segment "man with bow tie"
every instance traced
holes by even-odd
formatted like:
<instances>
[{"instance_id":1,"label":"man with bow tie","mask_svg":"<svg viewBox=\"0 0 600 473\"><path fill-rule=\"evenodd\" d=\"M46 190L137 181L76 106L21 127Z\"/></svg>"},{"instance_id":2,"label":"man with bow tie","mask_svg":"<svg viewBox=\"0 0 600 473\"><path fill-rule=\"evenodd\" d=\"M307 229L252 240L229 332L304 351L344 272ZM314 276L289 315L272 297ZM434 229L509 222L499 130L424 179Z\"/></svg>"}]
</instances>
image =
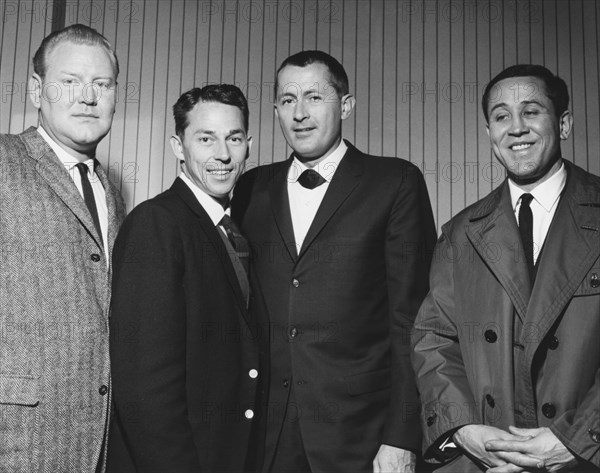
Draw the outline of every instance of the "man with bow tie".
<instances>
[{"instance_id":1,"label":"man with bow tie","mask_svg":"<svg viewBox=\"0 0 600 473\"><path fill-rule=\"evenodd\" d=\"M435 242L435 227L423 176L415 166L401 159L367 156L342 138L342 122L352 114L356 99L349 93L347 73L339 62L322 51L304 51L287 58L277 71L275 112L284 135L293 152L289 160L254 169L242 177L234 194L233 215L252 245L252 261L264 292L270 322L271 369L264 472L331 472L414 471L415 452L420 444L417 394L409 357L409 334L416 312L427 291L428 251Z\"/></svg>"}]
</instances>

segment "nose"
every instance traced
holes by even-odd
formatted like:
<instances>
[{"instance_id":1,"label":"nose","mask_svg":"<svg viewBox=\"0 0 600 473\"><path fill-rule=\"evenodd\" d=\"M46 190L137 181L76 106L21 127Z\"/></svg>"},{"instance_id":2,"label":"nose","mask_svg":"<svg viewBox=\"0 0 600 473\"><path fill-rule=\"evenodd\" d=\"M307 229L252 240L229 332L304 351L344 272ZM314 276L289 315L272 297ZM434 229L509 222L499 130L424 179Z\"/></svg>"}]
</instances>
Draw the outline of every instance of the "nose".
<instances>
[{"instance_id":1,"label":"nose","mask_svg":"<svg viewBox=\"0 0 600 473\"><path fill-rule=\"evenodd\" d=\"M298 100L296 104L295 104L293 117L296 122L300 122L307 118L308 118L308 112L303 100Z\"/></svg>"},{"instance_id":2,"label":"nose","mask_svg":"<svg viewBox=\"0 0 600 473\"><path fill-rule=\"evenodd\" d=\"M509 133L512 135L519 136L528 132L528 127L523 117L519 114L513 114L510 125Z\"/></svg>"},{"instance_id":3,"label":"nose","mask_svg":"<svg viewBox=\"0 0 600 473\"><path fill-rule=\"evenodd\" d=\"M97 86L93 83L89 83L83 87L79 96L80 103L84 103L88 105L97 105L99 97L101 92Z\"/></svg>"},{"instance_id":4,"label":"nose","mask_svg":"<svg viewBox=\"0 0 600 473\"><path fill-rule=\"evenodd\" d=\"M227 162L231 160L229 149L226 141L224 140L218 140L216 145L215 152L215 159L216 159L223 162Z\"/></svg>"}]
</instances>

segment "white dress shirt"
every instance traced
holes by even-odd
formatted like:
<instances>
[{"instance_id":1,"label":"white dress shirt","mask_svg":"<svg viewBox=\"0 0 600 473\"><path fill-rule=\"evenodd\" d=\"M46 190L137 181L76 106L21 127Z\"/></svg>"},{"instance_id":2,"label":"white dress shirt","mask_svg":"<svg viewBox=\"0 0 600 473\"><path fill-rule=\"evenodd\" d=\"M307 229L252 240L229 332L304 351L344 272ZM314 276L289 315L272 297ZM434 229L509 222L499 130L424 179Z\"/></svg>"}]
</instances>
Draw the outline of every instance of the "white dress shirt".
<instances>
[{"instance_id":1,"label":"white dress shirt","mask_svg":"<svg viewBox=\"0 0 600 473\"><path fill-rule=\"evenodd\" d=\"M89 167L89 179L94 195L102 235L102 240L105 251L105 255L107 255L108 241L107 235L108 233L108 213L105 190L94 169L94 160L91 158L83 162ZM72 179L82 198L84 198L81 179L81 174L75 166L81 161L72 156L55 142L41 126L36 129L37 131L53 150L65 168ZM107 256L107 266L110 262Z\"/></svg>"},{"instance_id":2,"label":"white dress shirt","mask_svg":"<svg viewBox=\"0 0 600 473\"><path fill-rule=\"evenodd\" d=\"M299 253L307 233L327 190L333 176L338 168L341 161L347 150L347 146L343 140L337 148L328 156L322 161L312 168L324 178L325 182L319 186L313 189L308 189L302 186L297 180L304 171L311 168L307 166L295 157L288 171L288 178L287 188L291 215L297 252Z\"/></svg>"},{"instance_id":3,"label":"white dress shirt","mask_svg":"<svg viewBox=\"0 0 600 473\"><path fill-rule=\"evenodd\" d=\"M533 256L535 264L542 248L566 182L567 177L566 168L562 162L560 169L552 176L547 180L536 186L533 190L529 192L533 197L530 206L533 217ZM510 179L508 180L513 210L518 223L518 215L521 203L521 196L528 192L521 187Z\"/></svg>"},{"instance_id":4,"label":"white dress shirt","mask_svg":"<svg viewBox=\"0 0 600 473\"><path fill-rule=\"evenodd\" d=\"M224 209L222 205L212 197L205 192L200 188L181 171L179 177L192 191L200 204L209 216L214 225L221 229L224 235L227 236L225 229L219 224L225 214L230 215L230 208Z\"/></svg>"}]
</instances>

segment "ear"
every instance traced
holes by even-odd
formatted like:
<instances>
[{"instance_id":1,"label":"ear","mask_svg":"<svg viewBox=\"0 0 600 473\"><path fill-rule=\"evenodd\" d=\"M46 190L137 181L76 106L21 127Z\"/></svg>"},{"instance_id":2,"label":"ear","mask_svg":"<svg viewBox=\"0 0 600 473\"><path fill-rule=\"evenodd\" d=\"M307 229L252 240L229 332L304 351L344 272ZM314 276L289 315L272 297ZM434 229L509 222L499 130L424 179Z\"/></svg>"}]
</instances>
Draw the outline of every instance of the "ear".
<instances>
[{"instance_id":1,"label":"ear","mask_svg":"<svg viewBox=\"0 0 600 473\"><path fill-rule=\"evenodd\" d=\"M341 99L341 119L344 120L350 117L355 106L356 102L354 96L350 94L345 94Z\"/></svg>"},{"instance_id":2,"label":"ear","mask_svg":"<svg viewBox=\"0 0 600 473\"><path fill-rule=\"evenodd\" d=\"M277 105L274 105L274 110L275 116L278 120L279 119L279 115Z\"/></svg>"},{"instance_id":3,"label":"ear","mask_svg":"<svg viewBox=\"0 0 600 473\"><path fill-rule=\"evenodd\" d=\"M486 131L489 138L490 133L489 128L489 123L486 123Z\"/></svg>"},{"instance_id":4,"label":"ear","mask_svg":"<svg viewBox=\"0 0 600 473\"><path fill-rule=\"evenodd\" d=\"M185 155L183 149L183 145L179 136L173 134L170 138L170 142L173 152L178 160L181 162L185 162Z\"/></svg>"},{"instance_id":5,"label":"ear","mask_svg":"<svg viewBox=\"0 0 600 473\"><path fill-rule=\"evenodd\" d=\"M38 74L34 72L31 76L29 80L28 87L28 93L35 108L39 110L41 108L42 92L43 82L41 78Z\"/></svg>"},{"instance_id":6,"label":"ear","mask_svg":"<svg viewBox=\"0 0 600 473\"><path fill-rule=\"evenodd\" d=\"M572 129L573 123L573 117L570 111L566 110L562 114L559 119L559 123L560 139L565 140L569 137Z\"/></svg>"}]
</instances>

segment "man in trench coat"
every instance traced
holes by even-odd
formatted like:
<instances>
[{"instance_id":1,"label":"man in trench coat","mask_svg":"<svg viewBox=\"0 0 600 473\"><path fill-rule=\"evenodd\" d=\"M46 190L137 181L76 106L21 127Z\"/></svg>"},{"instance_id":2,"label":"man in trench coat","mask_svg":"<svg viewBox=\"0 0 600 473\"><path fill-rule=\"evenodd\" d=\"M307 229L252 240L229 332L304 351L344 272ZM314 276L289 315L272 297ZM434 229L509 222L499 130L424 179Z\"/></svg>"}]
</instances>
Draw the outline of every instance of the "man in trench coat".
<instances>
[{"instance_id":1,"label":"man in trench coat","mask_svg":"<svg viewBox=\"0 0 600 473\"><path fill-rule=\"evenodd\" d=\"M572 125L565 82L541 66L521 65L505 69L488 84L482 101L493 153L506 169L509 178L489 195L466 209L444 226L436 248L430 278L430 291L418 314L413 335L413 357L423 408L422 416L425 458L446 464L440 471L463 472L486 470L493 472L550 471L600 471L600 179L561 158L560 141L568 138Z\"/></svg>"}]
</instances>

